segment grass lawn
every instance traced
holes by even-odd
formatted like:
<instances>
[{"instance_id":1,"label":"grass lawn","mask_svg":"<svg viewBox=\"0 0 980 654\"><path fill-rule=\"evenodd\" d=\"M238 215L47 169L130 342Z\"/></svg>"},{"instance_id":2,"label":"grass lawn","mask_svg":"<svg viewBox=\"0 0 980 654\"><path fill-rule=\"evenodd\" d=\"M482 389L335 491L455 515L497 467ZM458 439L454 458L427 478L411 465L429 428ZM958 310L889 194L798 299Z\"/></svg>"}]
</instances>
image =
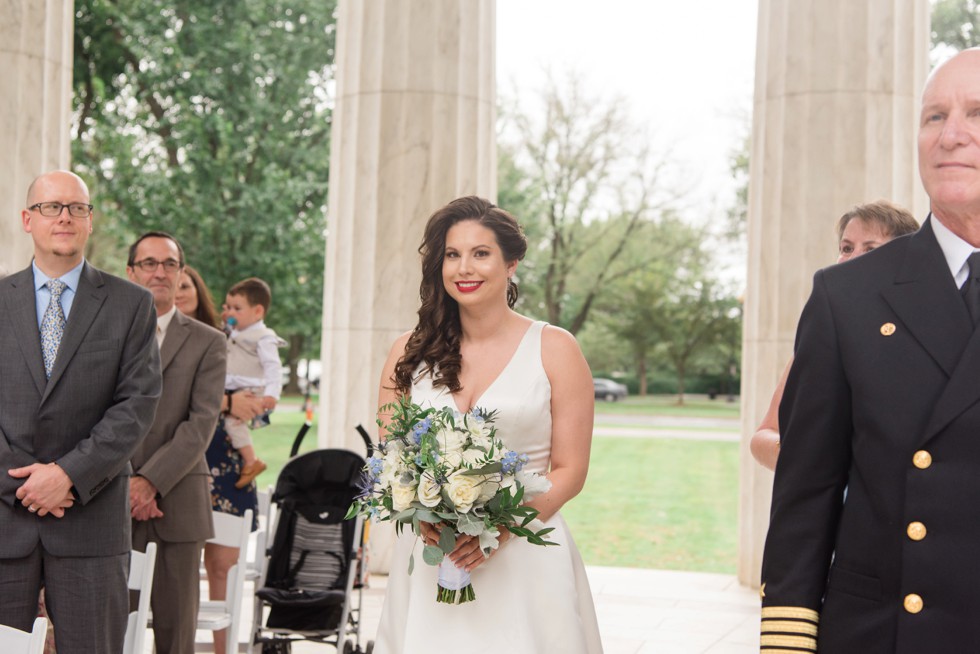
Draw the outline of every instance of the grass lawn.
<instances>
[{"instance_id":1,"label":"grass lawn","mask_svg":"<svg viewBox=\"0 0 980 654\"><path fill-rule=\"evenodd\" d=\"M649 438L594 438L589 476L584 491L562 509L587 564L594 565L734 573L736 565L738 478L738 443Z\"/></svg>"},{"instance_id":2,"label":"grass lawn","mask_svg":"<svg viewBox=\"0 0 980 654\"><path fill-rule=\"evenodd\" d=\"M734 573L736 565L738 482L738 443L658 438L624 438L604 437L594 439L589 477L582 493L563 508L562 513L568 522L586 563L593 565ZM258 479L260 488L274 483L305 416L295 400L286 399L273 414L271 426L252 432L257 453L270 467ZM694 398L684 407L673 406L674 396L628 399L622 402L597 404L597 412L610 413L606 408L625 409L619 413L704 417L738 417L738 404ZM301 452L317 449L315 423L305 438Z\"/></svg>"}]
</instances>

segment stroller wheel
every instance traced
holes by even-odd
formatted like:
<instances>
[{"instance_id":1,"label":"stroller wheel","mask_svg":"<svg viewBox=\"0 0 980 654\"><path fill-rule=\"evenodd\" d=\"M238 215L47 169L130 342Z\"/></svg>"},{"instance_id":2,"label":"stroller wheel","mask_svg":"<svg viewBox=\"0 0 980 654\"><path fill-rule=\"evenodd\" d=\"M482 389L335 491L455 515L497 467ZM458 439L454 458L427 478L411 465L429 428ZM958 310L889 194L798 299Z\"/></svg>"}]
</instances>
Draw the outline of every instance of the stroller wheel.
<instances>
[{"instance_id":1,"label":"stroller wheel","mask_svg":"<svg viewBox=\"0 0 980 654\"><path fill-rule=\"evenodd\" d=\"M262 654L291 654L291 641L281 639L263 643L262 648Z\"/></svg>"},{"instance_id":2,"label":"stroller wheel","mask_svg":"<svg viewBox=\"0 0 980 654\"><path fill-rule=\"evenodd\" d=\"M343 650L343 654L354 654L354 643L350 640L345 640Z\"/></svg>"},{"instance_id":3,"label":"stroller wheel","mask_svg":"<svg viewBox=\"0 0 980 654\"><path fill-rule=\"evenodd\" d=\"M365 650L365 654L373 654L374 648L374 642L373 640L369 640L366 644Z\"/></svg>"}]
</instances>

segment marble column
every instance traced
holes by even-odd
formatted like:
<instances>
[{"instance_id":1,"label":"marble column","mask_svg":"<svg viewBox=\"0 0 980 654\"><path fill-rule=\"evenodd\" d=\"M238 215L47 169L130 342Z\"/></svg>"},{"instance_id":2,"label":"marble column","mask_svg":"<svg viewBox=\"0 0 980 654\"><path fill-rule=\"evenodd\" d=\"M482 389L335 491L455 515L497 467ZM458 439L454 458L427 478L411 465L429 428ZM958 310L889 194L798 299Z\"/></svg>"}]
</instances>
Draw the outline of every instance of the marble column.
<instances>
[{"instance_id":1,"label":"marble column","mask_svg":"<svg viewBox=\"0 0 980 654\"><path fill-rule=\"evenodd\" d=\"M32 254L32 242L21 226L20 213L24 207L27 187L34 178L43 172L69 167L73 47L74 0L0 0L0 103L0 195L0 268L12 272L27 266Z\"/></svg>"},{"instance_id":2,"label":"marble column","mask_svg":"<svg viewBox=\"0 0 980 654\"><path fill-rule=\"evenodd\" d=\"M780 373L791 356L797 320L810 290L813 272L836 261L835 220L852 205L884 198L913 210L921 221L928 207L916 167L916 138L919 97L928 70L929 8L928 0L760 0L759 7L750 180L748 232L749 249L743 348L741 481L738 573L741 583L757 586L771 498L772 474L754 462L747 443L765 412Z\"/></svg>"},{"instance_id":3,"label":"marble column","mask_svg":"<svg viewBox=\"0 0 980 654\"><path fill-rule=\"evenodd\" d=\"M420 259L417 251L426 219L437 209L458 196L473 194L496 197L495 100L495 0L342 0L339 4L336 59L337 93L333 118L323 321L321 401L318 440L321 447L347 448L363 454L364 447L354 430L359 422L377 439L375 419L381 369L394 338L415 326L419 301ZM386 538L372 538L372 569L386 569Z\"/></svg>"}]
</instances>

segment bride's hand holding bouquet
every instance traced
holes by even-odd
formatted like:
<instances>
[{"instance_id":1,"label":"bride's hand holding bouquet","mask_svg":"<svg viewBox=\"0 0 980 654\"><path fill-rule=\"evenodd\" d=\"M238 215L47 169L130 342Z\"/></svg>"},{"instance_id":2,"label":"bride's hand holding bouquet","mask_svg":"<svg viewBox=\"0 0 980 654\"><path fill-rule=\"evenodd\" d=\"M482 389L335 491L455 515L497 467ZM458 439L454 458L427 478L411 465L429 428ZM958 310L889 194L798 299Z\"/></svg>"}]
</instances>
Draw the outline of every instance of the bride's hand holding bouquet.
<instances>
[{"instance_id":1,"label":"bride's hand holding bouquet","mask_svg":"<svg viewBox=\"0 0 980 654\"><path fill-rule=\"evenodd\" d=\"M370 458L365 468L367 481L363 494L350 507L348 518L360 513L382 521L393 520L399 534L406 525L425 543L421 558L428 564L440 566L437 600L446 603L463 603L476 598L467 572L480 563L475 554L486 557L499 547L502 535L523 537L533 544L555 545L544 538L552 529L533 529L532 524L539 512L523 502L550 490L550 481L542 475L524 471L527 456L507 449L497 436L493 425L494 413L477 409L465 414L449 408L424 408L403 399L382 409L392 411L387 427L387 438L380 446L380 455ZM409 574L414 569L414 553L409 561ZM454 565L453 559L463 564L462 569Z\"/></svg>"}]
</instances>

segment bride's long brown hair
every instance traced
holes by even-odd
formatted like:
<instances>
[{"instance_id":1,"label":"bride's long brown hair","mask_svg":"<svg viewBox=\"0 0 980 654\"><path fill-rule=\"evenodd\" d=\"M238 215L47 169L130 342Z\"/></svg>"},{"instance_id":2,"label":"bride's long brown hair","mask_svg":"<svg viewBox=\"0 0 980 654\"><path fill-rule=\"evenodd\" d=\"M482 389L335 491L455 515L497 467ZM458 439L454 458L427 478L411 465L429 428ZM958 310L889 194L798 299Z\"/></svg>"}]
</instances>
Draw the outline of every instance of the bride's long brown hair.
<instances>
[{"instance_id":1,"label":"bride's long brown hair","mask_svg":"<svg viewBox=\"0 0 980 654\"><path fill-rule=\"evenodd\" d=\"M457 198L434 213L427 222L419 251L422 258L421 305L418 311L419 321L406 343L404 354L396 364L393 377L395 390L402 394L409 394L417 370L422 363L420 374L432 373L434 387L444 386L454 393L462 389L458 377L461 366L460 344L461 332L458 304L446 291L443 284L442 271L447 231L455 224L467 220L472 220L493 231L506 263L523 259L527 249L527 241L520 226L513 216L486 200L475 196ZM512 308L518 299L518 287L512 280L508 280L507 305Z\"/></svg>"}]
</instances>

